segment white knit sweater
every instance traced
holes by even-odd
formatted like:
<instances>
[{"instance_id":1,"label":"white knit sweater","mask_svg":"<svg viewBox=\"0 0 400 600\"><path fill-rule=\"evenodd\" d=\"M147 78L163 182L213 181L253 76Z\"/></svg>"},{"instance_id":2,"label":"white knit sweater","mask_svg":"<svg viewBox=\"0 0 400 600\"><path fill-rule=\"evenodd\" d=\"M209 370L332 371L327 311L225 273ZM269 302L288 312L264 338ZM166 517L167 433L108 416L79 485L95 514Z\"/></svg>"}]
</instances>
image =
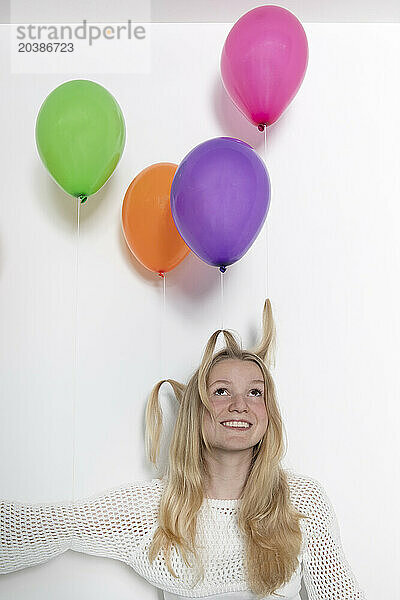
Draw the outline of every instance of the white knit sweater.
<instances>
[{"instance_id":1,"label":"white knit sweater","mask_svg":"<svg viewBox=\"0 0 400 600\"><path fill-rule=\"evenodd\" d=\"M172 578L160 553L151 565L148 559L147 552L157 524L157 512L160 498L166 479L153 479L149 481L135 481L128 485L112 489L99 496L68 503L27 504L18 502L0 501L0 573L7 573L44 562L68 550L116 559L126 563L153 585L164 590L165 600L206 597L221 600L249 600L255 598L244 579L242 534L237 527L237 511L240 500L205 499L198 515L197 538L205 569L205 581L196 583L195 573L183 561L174 547L171 551L171 563L179 579ZM298 568L288 583L267 598L300 600L299 592L302 578L310 600L366 600L343 553L337 520L331 503L320 483L310 477L286 471L290 488L291 502L297 509L311 518L300 520L303 539Z\"/></svg>"}]
</instances>

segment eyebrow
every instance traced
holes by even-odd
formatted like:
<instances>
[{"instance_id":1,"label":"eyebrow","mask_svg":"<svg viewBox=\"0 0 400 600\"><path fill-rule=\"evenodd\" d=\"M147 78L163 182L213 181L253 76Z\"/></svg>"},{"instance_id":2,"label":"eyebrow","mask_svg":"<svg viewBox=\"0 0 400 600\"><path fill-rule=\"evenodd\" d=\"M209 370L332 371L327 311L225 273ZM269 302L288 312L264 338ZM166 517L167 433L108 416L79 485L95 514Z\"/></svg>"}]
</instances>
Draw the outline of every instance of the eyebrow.
<instances>
[{"instance_id":1,"label":"eyebrow","mask_svg":"<svg viewBox=\"0 0 400 600\"><path fill-rule=\"evenodd\" d=\"M220 379L215 381L214 382L209 384L209 387L213 385L218 382L228 383L232 383L230 380ZM256 379L254 379L249 382L251 383L260 383L264 384L264 380Z\"/></svg>"}]
</instances>

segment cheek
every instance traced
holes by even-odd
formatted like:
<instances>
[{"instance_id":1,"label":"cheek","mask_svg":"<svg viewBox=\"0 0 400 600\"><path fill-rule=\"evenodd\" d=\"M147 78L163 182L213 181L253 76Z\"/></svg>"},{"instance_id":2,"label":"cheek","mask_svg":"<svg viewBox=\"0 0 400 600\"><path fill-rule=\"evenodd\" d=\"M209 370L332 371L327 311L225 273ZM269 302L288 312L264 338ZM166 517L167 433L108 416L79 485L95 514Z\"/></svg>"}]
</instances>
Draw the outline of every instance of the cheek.
<instances>
[{"instance_id":1,"label":"cheek","mask_svg":"<svg viewBox=\"0 0 400 600\"><path fill-rule=\"evenodd\" d=\"M205 435L209 442L213 441L218 433L217 429L217 425L214 425L214 423L210 415L207 410L204 415L203 421L204 425L204 429Z\"/></svg>"},{"instance_id":2,"label":"cheek","mask_svg":"<svg viewBox=\"0 0 400 600\"><path fill-rule=\"evenodd\" d=\"M268 424L268 417L266 408L265 404L259 406L256 412L257 412L258 419L260 423L262 423L266 425Z\"/></svg>"},{"instance_id":3,"label":"cheek","mask_svg":"<svg viewBox=\"0 0 400 600\"><path fill-rule=\"evenodd\" d=\"M208 412L205 412L203 418L203 422L206 427L210 424L211 420L211 418Z\"/></svg>"},{"instance_id":4,"label":"cheek","mask_svg":"<svg viewBox=\"0 0 400 600\"><path fill-rule=\"evenodd\" d=\"M213 421L211 416L209 412L207 411L205 411L203 419L204 425L206 429L209 429L214 427Z\"/></svg>"}]
</instances>

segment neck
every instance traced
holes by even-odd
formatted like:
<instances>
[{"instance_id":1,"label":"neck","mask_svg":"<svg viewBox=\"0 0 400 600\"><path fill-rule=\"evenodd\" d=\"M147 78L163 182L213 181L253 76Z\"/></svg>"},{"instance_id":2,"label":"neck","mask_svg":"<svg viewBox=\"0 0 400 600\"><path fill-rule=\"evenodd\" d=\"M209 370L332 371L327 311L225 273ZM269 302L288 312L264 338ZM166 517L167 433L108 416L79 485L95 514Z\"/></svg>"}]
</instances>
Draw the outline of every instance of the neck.
<instances>
[{"instance_id":1,"label":"neck","mask_svg":"<svg viewBox=\"0 0 400 600\"><path fill-rule=\"evenodd\" d=\"M233 451L228 451L214 448L212 456L206 452L204 458L207 468L208 475L205 478L205 493L206 497L216 499L238 499L242 492L248 477L252 456L252 449Z\"/></svg>"}]
</instances>

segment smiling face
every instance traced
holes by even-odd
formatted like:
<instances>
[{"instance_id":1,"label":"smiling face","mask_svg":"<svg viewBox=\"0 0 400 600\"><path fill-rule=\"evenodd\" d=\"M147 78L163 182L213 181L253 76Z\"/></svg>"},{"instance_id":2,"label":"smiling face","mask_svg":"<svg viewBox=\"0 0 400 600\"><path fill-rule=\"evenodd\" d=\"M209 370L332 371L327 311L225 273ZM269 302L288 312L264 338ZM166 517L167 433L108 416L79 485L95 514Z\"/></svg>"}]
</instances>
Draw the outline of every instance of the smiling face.
<instances>
[{"instance_id":1,"label":"smiling face","mask_svg":"<svg viewBox=\"0 0 400 600\"><path fill-rule=\"evenodd\" d=\"M214 425L209 412L205 409L204 418L204 426L207 439L212 447L227 450L242 450L249 449L258 443L267 430L268 420L265 402L265 394L263 374L259 366L253 361L233 359L226 359L213 366L209 373L207 388L208 398L217 422ZM247 421L252 425L248 428L228 428L220 423L224 421Z\"/></svg>"}]
</instances>

